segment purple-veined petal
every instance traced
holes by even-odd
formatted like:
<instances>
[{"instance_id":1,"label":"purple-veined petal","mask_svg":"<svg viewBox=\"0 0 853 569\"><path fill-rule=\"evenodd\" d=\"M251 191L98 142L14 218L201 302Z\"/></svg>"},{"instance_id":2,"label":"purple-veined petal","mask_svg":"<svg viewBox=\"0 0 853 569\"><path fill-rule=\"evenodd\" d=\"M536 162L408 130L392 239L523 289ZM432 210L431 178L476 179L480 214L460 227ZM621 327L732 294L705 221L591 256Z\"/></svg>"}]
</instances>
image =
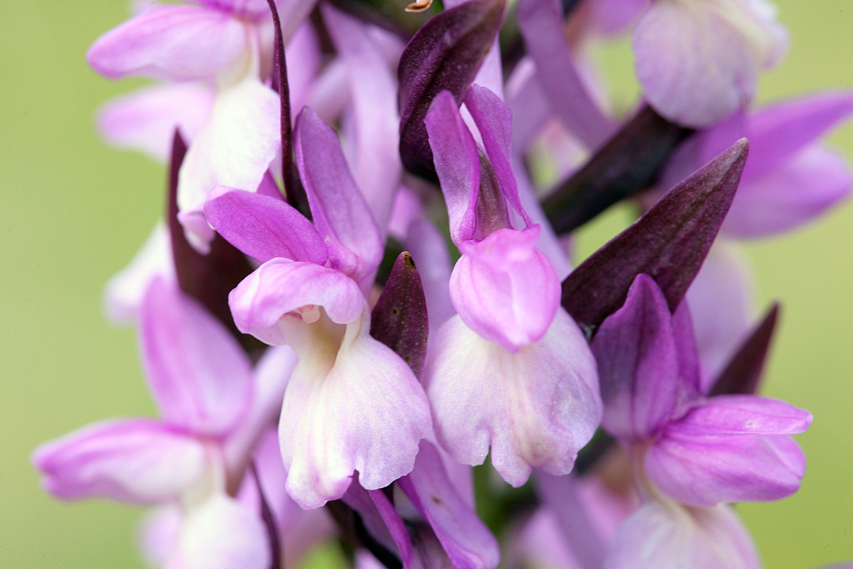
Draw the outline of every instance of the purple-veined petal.
<instances>
[{"instance_id":1,"label":"purple-veined petal","mask_svg":"<svg viewBox=\"0 0 853 569\"><path fill-rule=\"evenodd\" d=\"M309 220L283 200L265 195L217 186L211 193L204 207L205 216L218 233L244 253L263 263L277 257L323 265L329 256L323 239Z\"/></svg>"},{"instance_id":2,"label":"purple-veined petal","mask_svg":"<svg viewBox=\"0 0 853 569\"><path fill-rule=\"evenodd\" d=\"M239 345L222 324L195 302L157 278L150 286L143 303L141 315L140 336L144 365L153 395L165 420L172 425L179 425L197 433L215 436L225 434L241 419L250 403L252 390L250 361Z\"/></svg>"},{"instance_id":3,"label":"purple-veined petal","mask_svg":"<svg viewBox=\"0 0 853 569\"><path fill-rule=\"evenodd\" d=\"M797 492L805 469L805 460L798 445L778 441L780 435L803 432L811 421L811 415L784 402L751 396L720 396L694 408L683 418L667 427L662 437L647 451L644 467L650 477L663 492L683 503L698 507L715 505L723 502L776 500Z\"/></svg>"},{"instance_id":4,"label":"purple-veined petal","mask_svg":"<svg viewBox=\"0 0 853 569\"><path fill-rule=\"evenodd\" d=\"M497 95L485 88L478 85L473 85L465 99L465 104L473 118L482 138L485 150L498 181L502 196L522 218L527 226L534 224L520 202L518 187L511 162L512 114L509 108Z\"/></svg>"},{"instance_id":5,"label":"purple-veined petal","mask_svg":"<svg viewBox=\"0 0 853 569\"><path fill-rule=\"evenodd\" d=\"M324 6L323 15L332 39L341 58L346 64L352 95L352 117L355 133L349 155L353 176L373 214L379 228L384 228L388 220L393 202L393 195L399 184L402 171L399 150L399 116L396 97L397 90L395 79L385 58L372 36L379 31L328 6Z\"/></svg>"},{"instance_id":6,"label":"purple-veined petal","mask_svg":"<svg viewBox=\"0 0 853 569\"><path fill-rule=\"evenodd\" d=\"M491 446L492 462L498 472L513 486L525 484L534 466L556 475L566 474L572 469L577 451L588 442L600 422L601 408L595 363L581 331L565 312L560 310L546 335L540 340L511 353L475 334L457 317L451 318L430 341L423 378L432 407L438 441L459 462L471 465L482 464Z\"/></svg>"},{"instance_id":7,"label":"purple-veined petal","mask_svg":"<svg viewBox=\"0 0 853 569\"><path fill-rule=\"evenodd\" d=\"M527 49L537 66L537 78L552 110L579 139L592 149L599 147L613 132L615 126L602 112L587 90L573 60L571 51L565 39L559 1L555 0L520 0L518 16L519 24Z\"/></svg>"},{"instance_id":8,"label":"purple-veined petal","mask_svg":"<svg viewBox=\"0 0 853 569\"><path fill-rule=\"evenodd\" d=\"M271 163L279 152L281 135L279 126L280 102L278 95L256 79L250 77L233 86L222 90L217 97L207 123L190 146L180 170L178 190L179 219L187 230L188 237L197 249L204 251L214 233L203 216L203 207L211 190L220 185L254 192L261 183Z\"/></svg>"},{"instance_id":9,"label":"purple-veined petal","mask_svg":"<svg viewBox=\"0 0 853 569\"><path fill-rule=\"evenodd\" d=\"M732 203L731 209L720 230L731 236L743 238L761 237L791 229L811 220L850 195L853 184L853 175L846 160L837 152L816 145L805 149L790 158L783 164L762 176L746 178L747 168L744 172L744 179Z\"/></svg>"},{"instance_id":10,"label":"purple-veined petal","mask_svg":"<svg viewBox=\"0 0 853 569\"><path fill-rule=\"evenodd\" d=\"M485 339L513 352L542 338L551 325L559 307L560 295L559 281L551 263L535 246L540 227L534 226L524 230L502 229L493 232L481 241L463 241L459 246L463 254L455 266L450 278L450 296L455 308L467 326Z\"/></svg>"},{"instance_id":11,"label":"purple-veined petal","mask_svg":"<svg viewBox=\"0 0 853 569\"><path fill-rule=\"evenodd\" d=\"M705 394L710 387L709 383L716 377L749 326L752 319L754 293L751 275L745 256L735 245L719 238L710 250L700 270L687 292L686 298L690 307L699 352L702 382L700 391Z\"/></svg>"},{"instance_id":12,"label":"purple-veined petal","mask_svg":"<svg viewBox=\"0 0 853 569\"><path fill-rule=\"evenodd\" d=\"M137 318L143 299L151 281L156 277L161 277L167 284L176 286L176 276L170 252L169 234L162 222L158 223L140 250L127 267L110 279L105 288L104 295L104 311L113 323L122 324L131 322Z\"/></svg>"},{"instance_id":13,"label":"purple-veined petal","mask_svg":"<svg viewBox=\"0 0 853 569\"><path fill-rule=\"evenodd\" d=\"M760 68L772 66L780 58L787 44L786 31L769 15L753 8L765 6L763 2L749 2L752 6L733 0L713 0L701 2L655 2L642 16L632 32L638 79L643 86L646 99L663 116L685 126L702 127L713 125L749 102L754 95L756 78Z\"/></svg>"},{"instance_id":14,"label":"purple-veined petal","mask_svg":"<svg viewBox=\"0 0 853 569\"><path fill-rule=\"evenodd\" d=\"M92 497L104 497L125 502L147 504L176 499L200 479L208 463L207 452L199 441L157 421L144 419L106 421L94 424L42 445L33 453L33 463L43 476L42 482L45 490L60 498L68 500Z\"/></svg>"},{"instance_id":15,"label":"purple-veined petal","mask_svg":"<svg viewBox=\"0 0 853 569\"><path fill-rule=\"evenodd\" d=\"M604 409L603 426L615 437L630 440L641 440L652 435L669 422L676 410L680 393L685 391L681 381L678 350L670 311L661 291L649 276L641 274L635 279L623 307L603 321L592 343L592 349L597 361Z\"/></svg>"},{"instance_id":16,"label":"purple-veined petal","mask_svg":"<svg viewBox=\"0 0 853 569\"><path fill-rule=\"evenodd\" d=\"M735 514L729 507L722 505L713 508L689 509L672 502L655 500L644 504L622 524L611 543L603 569L634 569L641 567L660 569L760 569L761 565L751 539Z\"/></svg>"},{"instance_id":17,"label":"purple-veined petal","mask_svg":"<svg viewBox=\"0 0 853 569\"><path fill-rule=\"evenodd\" d=\"M465 501L451 482L442 464L442 460L437 449L425 439L421 443L414 469L409 475L399 480L398 485L430 525L446 553L456 568L464 569L493 568L497 566L500 555L497 541L475 512Z\"/></svg>"},{"instance_id":18,"label":"purple-veined petal","mask_svg":"<svg viewBox=\"0 0 853 569\"><path fill-rule=\"evenodd\" d=\"M383 245L379 229L370 210L352 176L346 163L337 133L309 109L305 108L297 119L294 134L296 160L312 212L314 224L328 245L331 266L346 274L361 284L366 279L370 278L382 258Z\"/></svg>"},{"instance_id":19,"label":"purple-veined petal","mask_svg":"<svg viewBox=\"0 0 853 569\"><path fill-rule=\"evenodd\" d=\"M243 23L226 12L197 6L180 6L166 5L148 9L100 37L90 48L86 59L94 69L106 77L116 79L129 75L140 75L168 81L184 81L209 78L229 66L247 46L247 30Z\"/></svg>"},{"instance_id":20,"label":"purple-veined petal","mask_svg":"<svg viewBox=\"0 0 853 569\"><path fill-rule=\"evenodd\" d=\"M322 308L324 314L335 324L346 324L357 320L366 308L366 301L355 281L335 270L310 263L292 261L285 259L272 259L260 267L240 283L228 297L236 325L242 332L251 334L271 345L299 342L298 337L287 337L291 328L284 317L290 313L303 308L310 309L304 317L294 314L287 317L301 322L313 319L315 309Z\"/></svg>"},{"instance_id":21,"label":"purple-veined petal","mask_svg":"<svg viewBox=\"0 0 853 569\"><path fill-rule=\"evenodd\" d=\"M108 102L99 110L97 119L99 130L107 142L113 146L141 151L165 164L169 157L171 141L176 127L188 141L192 140L201 129L209 114L214 100L213 89L202 84L191 83L187 84L167 84L144 88Z\"/></svg>"},{"instance_id":22,"label":"purple-veined petal","mask_svg":"<svg viewBox=\"0 0 853 569\"><path fill-rule=\"evenodd\" d=\"M477 198L480 186L480 163L478 150L474 139L463 120L451 92L441 92L433 101L424 120L436 170L448 210L451 238L456 245L473 237L477 227Z\"/></svg>"},{"instance_id":23,"label":"purple-veined petal","mask_svg":"<svg viewBox=\"0 0 853 569\"><path fill-rule=\"evenodd\" d=\"M215 494L197 507L190 509L186 516L174 550L170 554L164 569L270 569L270 549L266 530L258 514L239 502L223 494Z\"/></svg>"},{"instance_id":24,"label":"purple-veined petal","mask_svg":"<svg viewBox=\"0 0 853 569\"><path fill-rule=\"evenodd\" d=\"M288 472L287 491L303 508L315 508L342 496L350 485L354 470L358 471L360 484L367 490L381 489L412 470L420 441L432 432L429 408L423 389L406 363L391 350L367 334L366 318L349 325L337 352L315 342L299 353L300 359L286 390L279 427L282 456Z\"/></svg>"}]
</instances>

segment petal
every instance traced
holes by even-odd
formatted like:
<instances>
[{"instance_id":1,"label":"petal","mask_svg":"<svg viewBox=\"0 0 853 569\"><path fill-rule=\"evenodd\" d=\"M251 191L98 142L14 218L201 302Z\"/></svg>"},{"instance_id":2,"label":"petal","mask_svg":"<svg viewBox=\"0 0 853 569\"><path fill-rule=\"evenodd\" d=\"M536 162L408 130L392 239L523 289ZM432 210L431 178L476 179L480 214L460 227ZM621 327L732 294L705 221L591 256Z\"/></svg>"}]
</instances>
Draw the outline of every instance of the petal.
<instances>
[{"instance_id":1,"label":"petal","mask_svg":"<svg viewBox=\"0 0 853 569\"><path fill-rule=\"evenodd\" d=\"M465 103L473 118L482 138L485 150L497 179L504 200L511 205L529 227L533 222L527 214L520 201L518 188L511 163L512 113L505 103L491 91L478 85L473 85L465 99Z\"/></svg>"},{"instance_id":2,"label":"petal","mask_svg":"<svg viewBox=\"0 0 853 569\"><path fill-rule=\"evenodd\" d=\"M171 248L168 231L162 222L158 222L143 246L127 267L110 279L105 288L104 295L104 310L111 321L118 324L128 323L136 319L145 294L152 280L156 277L160 277L167 283L171 284L177 282L171 254Z\"/></svg>"},{"instance_id":3,"label":"petal","mask_svg":"<svg viewBox=\"0 0 853 569\"><path fill-rule=\"evenodd\" d=\"M182 509L176 504L170 504L156 508L146 513L139 525L137 534L140 553L149 567L154 568L164 567L170 553L176 545L183 521Z\"/></svg>"},{"instance_id":4,"label":"petal","mask_svg":"<svg viewBox=\"0 0 853 569\"><path fill-rule=\"evenodd\" d=\"M479 153L475 142L460 114L454 98L449 92L441 92L432 102L424 120L436 170L447 207L451 238L456 245L474 236L477 223L477 198L480 186L480 164Z\"/></svg>"},{"instance_id":5,"label":"petal","mask_svg":"<svg viewBox=\"0 0 853 569\"><path fill-rule=\"evenodd\" d=\"M485 339L498 344L508 351L513 352L542 338L551 325L559 307L560 289L556 274L550 262L534 245L539 235L539 226L534 226L522 231L507 229L496 230L480 242L468 241L460 243L462 256L455 266L450 278L450 295L455 308L467 326Z\"/></svg>"},{"instance_id":6,"label":"petal","mask_svg":"<svg viewBox=\"0 0 853 569\"><path fill-rule=\"evenodd\" d=\"M746 531L732 510L725 506L698 510L683 508L679 505L669 502L652 501L641 506L617 531L604 564L603 569L634 569L638 567L653 567L657 569L760 569L761 565L754 547Z\"/></svg>"},{"instance_id":7,"label":"petal","mask_svg":"<svg viewBox=\"0 0 853 569\"><path fill-rule=\"evenodd\" d=\"M329 255L323 239L309 220L289 204L275 197L222 187L216 187L203 207L205 215L209 222L226 240L246 254L262 263L278 257L324 265Z\"/></svg>"},{"instance_id":8,"label":"petal","mask_svg":"<svg viewBox=\"0 0 853 569\"><path fill-rule=\"evenodd\" d=\"M268 569L270 565L270 547L265 527L258 514L233 499L218 493L199 506L190 510L186 517L175 549L170 556L164 569Z\"/></svg>"},{"instance_id":9,"label":"petal","mask_svg":"<svg viewBox=\"0 0 853 569\"><path fill-rule=\"evenodd\" d=\"M685 389L681 382L679 356L671 316L666 300L655 282L649 276L640 274L635 280L622 307L603 322L592 342L592 349L597 361L603 402L605 407L602 425L614 436L630 440L642 440L653 434L670 420L676 409L680 392Z\"/></svg>"},{"instance_id":10,"label":"petal","mask_svg":"<svg viewBox=\"0 0 853 569\"><path fill-rule=\"evenodd\" d=\"M330 265L359 282L371 277L382 257L383 245L379 229L365 200L351 175L345 160L338 135L310 109L305 108L297 119L294 133L295 151L298 169L308 198L315 226L324 238L329 249Z\"/></svg>"},{"instance_id":11,"label":"petal","mask_svg":"<svg viewBox=\"0 0 853 569\"><path fill-rule=\"evenodd\" d=\"M220 185L248 191L256 191L280 147L280 100L276 93L255 79L250 78L218 93L209 120L190 146L179 173L178 200L181 222L197 240L194 246L212 239L212 233L203 217L202 210L209 193L215 187Z\"/></svg>"},{"instance_id":12,"label":"petal","mask_svg":"<svg viewBox=\"0 0 853 569\"><path fill-rule=\"evenodd\" d=\"M430 525L445 552L455 567L470 569L497 567L500 556L498 542L472 508L468 506L448 477L437 449L424 439L421 443L414 470L398 482L399 486Z\"/></svg>"},{"instance_id":13,"label":"petal","mask_svg":"<svg viewBox=\"0 0 853 569\"><path fill-rule=\"evenodd\" d=\"M779 441L779 435L802 432L812 420L810 414L781 402L750 396L717 397L692 410L680 421L669 426L662 437L648 451L644 465L649 476L664 492L683 503L698 507L715 505L724 502L777 500L798 491L805 466L802 452L797 445Z\"/></svg>"},{"instance_id":14,"label":"petal","mask_svg":"<svg viewBox=\"0 0 853 569\"><path fill-rule=\"evenodd\" d=\"M99 110L97 122L101 134L109 144L121 148L128 148L144 152L162 163L167 163L170 150L170 142L177 128L187 140L192 140L201 129L209 114L213 104L214 96L212 89L201 84L190 83L186 84L167 84L144 88L127 95L112 99Z\"/></svg>"},{"instance_id":15,"label":"petal","mask_svg":"<svg viewBox=\"0 0 853 569\"><path fill-rule=\"evenodd\" d=\"M139 75L170 81L184 81L207 78L225 69L246 47L246 28L240 21L224 11L195 6L158 6L145 11L103 35L92 45L87 54L87 60L94 69L106 77L116 79L129 75Z\"/></svg>"},{"instance_id":16,"label":"petal","mask_svg":"<svg viewBox=\"0 0 853 569\"><path fill-rule=\"evenodd\" d=\"M240 331L251 334L272 346L296 342L298 338L288 337L289 326L284 317L289 313L304 307L321 307L332 322L338 324L346 324L359 318L365 309L366 301L357 284L351 279L338 271L310 263L296 262L285 259L274 259L264 264L240 283L229 296L229 301L236 325Z\"/></svg>"},{"instance_id":17,"label":"petal","mask_svg":"<svg viewBox=\"0 0 853 569\"><path fill-rule=\"evenodd\" d=\"M360 484L367 490L382 488L411 471L417 454L419 441L432 432L429 408L423 389L405 362L387 347L367 335L364 321L348 325L347 336L337 354L317 353L301 355L285 394L279 431L283 461L288 471L287 492L304 508L316 508L331 500L340 498L349 487L354 470L358 471Z\"/></svg>"},{"instance_id":18,"label":"petal","mask_svg":"<svg viewBox=\"0 0 853 569\"><path fill-rule=\"evenodd\" d=\"M727 235L743 238L762 237L794 228L815 218L850 195L853 179L847 160L837 152L817 146L811 146L791 157L783 164L762 176L746 178L746 172L722 228Z\"/></svg>"},{"instance_id":19,"label":"petal","mask_svg":"<svg viewBox=\"0 0 853 569\"><path fill-rule=\"evenodd\" d=\"M338 54L346 65L352 94L351 109L355 130L349 155L353 176L373 214L379 227L383 228L388 221L394 193L397 189L402 171L399 150L399 119L396 82L381 48L373 38L382 31L325 5L323 12L324 18Z\"/></svg>"},{"instance_id":20,"label":"petal","mask_svg":"<svg viewBox=\"0 0 853 569\"><path fill-rule=\"evenodd\" d=\"M252 390L250 361L237 342L221 323L195 302L158 278L150 286L142 307L140 335L144 365L154 397L165 420L174 425L185 427L199 434L220 435L230 430L243 415L250 403Z\"/></svg>"},{"instance_id":21,"label":"petal","mask_svg":"<svg viewBox=\"0 0 853 569\"><path fill-rule=\"evenodd\" d=\"M475 334L456 316L444 324L430 344L423 378L432 406L438 440L453 458L465 464L475 465L483 462L491 446L492 462L498 472L514 487L526 482L533 466L559 476L572 470L577 451L587 443L599 424L601 411L594 360L581 331L562 309L542 339L511 353Z\"/></svg>"},{"instance_id":22,"label":"petal","mask_svg":"<svg viewBox=\"0 0 853 569\"><path fill-rule=\"evenodd\" d=\"M70 500L91 497L102 497L125 502L145 504L176 499L201 478L207 463L206 451L199 442L157 421L142 419L108 421L97 423L40 446L33 455L33 465L43 473L42 484L47 491L60 498Z\"/></svg>"},{"instance_id":23,"label":"petal","mask_svg":"<svg viewBox=\"0 0 853 569\"><path fill-rule=\"evenodd\" d=\"M757 74L760 67L771 65L787 44L784 29L774 21L759 17L733 0L715 0L703 2L655 2L640 19L633 31L633 44L638 78L648 101L661 115L684 126L697 127L709 126L723 119L750 101L754 93Z\"/></svg>"},{"instance_id":24,"label":"petal","mask_svg":"<svg viewBox=\"0 0 853 569\"><path fill-rule=\"evenodd\" d=\"M570 48L565 38L560 3L556 0L520 0L518 18L520 29L529 53L537 66L537 79L550 103L551 109L570 130L591 149L598 148L614 132L613 124L602 112L590 95L575 65Z\"/></svg>"}]
</instances>

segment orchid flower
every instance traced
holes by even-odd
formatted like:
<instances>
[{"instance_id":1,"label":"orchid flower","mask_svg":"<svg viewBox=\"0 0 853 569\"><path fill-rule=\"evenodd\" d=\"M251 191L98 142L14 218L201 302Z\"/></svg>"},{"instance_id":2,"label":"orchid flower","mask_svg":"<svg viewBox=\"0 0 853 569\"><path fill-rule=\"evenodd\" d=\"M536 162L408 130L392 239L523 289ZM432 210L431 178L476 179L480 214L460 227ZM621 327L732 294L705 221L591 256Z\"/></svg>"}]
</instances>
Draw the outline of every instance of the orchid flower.
<instances>
[{"instance_id":1,"label":"orchid flower","mask_svg":"<svg viewBox=\"0 0 853 569\"><path fill-rule=\"evenodd\" d=\"M580 329L559 306L559 284L552 264L534 245L539 232L522 207L509 159L510 119L506 106L490 91L474 86L465 101L486 147L481 154L452 97L445 92L436 98L427 116L426 124L450 218L450 236L463 254L450 277L450 299L459 314L444 324L431 344L423 377L432 405L439 443L458 461L471 465L483 463L490 446L494 466L508 482L517 486L525 482L534 466L558 475L571 471L576 451L590 439L598 423L600 410L593 360ZM521 231L511 228L510 207L529 226Z\"/></svg>"},{"instance_id":2,"label":"orchid flower","mask_svg":"<svg viewBox=\"0 0 853 569\"><path fill-rule=\"evenodd\" d=\"M400 357L369 335L370 313L366 297L382 252L378 227L347 167L336 133L308 108L298 117L295 135L297 162L314 218L313 224L279 198L222 188L216 191L204 210L218 232L262 265L233 291L229 300L237 327L271 345L289 344L300 358L284 396L279 435L289 494L304 508L316 508L345 494L355 469L363 486L369 490L384 487L412 470L419 442L432 431L426 395L410 369Z\"/></svg>"},{"instance_id":3,"label":"orchid flower","mask_svg":"<svg viewBox=\"0 0 853 569\"><path fill-rule=\"evenodd\" d=\"M277 412L281 394L296 360L291 349L281 348L268 352L254 370L239 345L221 325L194 302L158 277L150 284L142 308L140 341L149 384L163 419L119 419L98 423L41 446L34 454L33 462L42 473L45 489L66 500L99 496L137 504L181 504L183 522L165 565L170 568L221 567L225 569L239 566L263 569L269 564L270 547L258 512L234 500L234 494L242 479L256 442Z\"/></svg>"}]
</instances>

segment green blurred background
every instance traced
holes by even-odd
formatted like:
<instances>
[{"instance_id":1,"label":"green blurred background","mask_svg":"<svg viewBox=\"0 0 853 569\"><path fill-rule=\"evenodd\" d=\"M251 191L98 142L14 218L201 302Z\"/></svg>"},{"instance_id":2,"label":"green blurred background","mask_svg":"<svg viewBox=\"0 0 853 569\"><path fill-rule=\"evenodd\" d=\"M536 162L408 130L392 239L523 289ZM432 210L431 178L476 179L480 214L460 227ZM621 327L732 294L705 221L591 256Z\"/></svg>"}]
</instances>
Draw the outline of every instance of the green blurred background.
<instances>
[{"instance_id":1,"label":"green blurred background","mask_svg":"<svg viewBox=\"0 0 853 569\"><path fill-rule=\"evenodd\" d=\"M0 317L0 374L0 568L63 568L139 567L133 538L139 510L98 501L63 505L43 494L28 457L37 444L103 417L153 414L153 408L142 381L133 330L111 328L101 316L101 287L137 250L161 213L165 169L138 154L110 150L100 142L93 125L94 109L110 97L143 84L138 81L109 82L88 69L83 58L87 47L102 33L128 16L125 1L48 2L0 0ZM747 246L755 267L761 308L776 298L784 303L783 317L764 391L812 411L816 419L809 432L799 437L810 463L801 492L784 502L738 506L769 568L809 568L853 558L853 307L851 243L853 239L853 206L849 202L797 233ZM826 88L853 88L853 4L850 0L776 1L792 35L792 50L782 66L761 79L760 99L765 101ZM588 247L609 237L620 220L617 212L585 232ZM853 124L837 130L829 140L853 160Z\"/></svg>"}]
</instances>

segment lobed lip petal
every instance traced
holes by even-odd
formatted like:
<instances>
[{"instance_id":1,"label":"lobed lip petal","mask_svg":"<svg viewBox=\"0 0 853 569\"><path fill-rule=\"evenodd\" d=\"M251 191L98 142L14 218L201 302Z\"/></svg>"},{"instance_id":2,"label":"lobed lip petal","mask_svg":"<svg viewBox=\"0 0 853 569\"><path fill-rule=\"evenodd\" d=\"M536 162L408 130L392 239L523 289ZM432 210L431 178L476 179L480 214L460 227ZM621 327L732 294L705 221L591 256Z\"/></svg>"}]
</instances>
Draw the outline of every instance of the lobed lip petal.
<instances>
[{"instance_id":1,"label":"lobed lip petal","mask_svg":"<svg viewBox=\"0 0 853 569\"><path fill-rule=\"evenodd\" d=\"M190 510L186 516L174 549L170 554L165 568L170 569L265 569L270 568L271 552L265 526L257 513L245 505L223 494L216 494L197 507Z\"/></svg>"},{"instance_id":2,"label":"lobed lip petal","mask_svg":"<svg viewBox=\"0 0 853 569\"><path fill-rule=\"evenodd\" d=\"M382 488L412 471L420 440L432 432L429 408L423 389L406 363L391 350L368 335L361 322L348 326L346 338L332 361L314 362L321 354L300 354L300 361L292 376L285 395L279 428L282 457L288 473L286 488L293 499L305 509L313 509L342 496L350 485L354 471L358 471L359 482L368 491Z\"/></svg>"},{"instance_id":3,"label":"lobed lip petal","mask_svg":"<svg viewBox=\"0 0 853 569\"><path fill-rule=\"evenodd\" d=\"M155 279L150 286L143 303L141 314L140 337L144 365L153 395L165 420L173 425L178 425L200 434L216 436L225 434L242 418L250 403L252 390L252 373L250 361L239 345L222 324L194 301L160 279Z\"/></svg>"},{"instance_id":4,"label":"lobed lip petal","mask_svg":"<svg viewBox=\"0 0 853 569\"><path fill-rule=\"evenodd\" d=\"M477 198L480 186L480 160L476 143L460 114L455 100L450 92L445 91L437 95L430 106L424 120L436 170L445 199L449 216L450 234L454 243L458 245L465 240L473 238L477 227Z\"/></svg>"},{"instance_id":5,"label":"lobed lip petal","mask_svg":"<svg viewBox=\"0 0 853 569\"><path fill-rule=\"evenodd\" d=\"M214 235L203 215L203 208L211 190L219 185L254 192L261 183L270 165L280 151L281 135L279 126L280 98L275 92L255 78L250 77L235 85L220 91L213 106L209 119L189 148L179 172L178 191L179 218L197 249L202 250Z\"/></svg>"},{"instance_id":6,"label":"lobed lip petal","mask_svg":"<svg viewBox=\"0 0 853 569\"><path fill-rule=\"evenodd\" d=\"M522 231L503 229L495 231L479 242L467 241L459 244L463 254L452 272L450 282L450 296L455 308L466 325L485 339L498 344L511 353L542 338L549 328L559 308L560 286L551 262L534 246L539 234L539 226L534 226Z\"/></svg>"},{"instance_id":7,"label":"lobed lip petal","mask_svg":"<svg viewBox=\"0 0 853 569\"><path fill-rule=\"evenodd\" d=\"M653 567L657 569L760 569L761 565L751 539L735 513L728 506L702 509L687 509L671 502L654 500L644 504L621 525L612 542L603 569L634 569L638 567Z\"/></svg>"},{"instance_id":8,"label":"lobed lip petal","mask_svg":"<svg viewBox=\"0 0 853 569\"><path fill-rule=\"evenodd\" d=\"M355 281L336 270L311 263L293 261L286 259L277 258L266 262L240 283L229 295L229 302L236 325L242 332L251 334L271 345L279 345L299 340L288 336L288 328L283 328L278 325L283 317L294 310L310 305L321 307L330 320L337 324L346 324L357 320L366 308L366 301Z\"/></svg>"},{"instance_id":9,"label":"lobed lip petal","mask_svg":"<svg viewBox=\"0 0 853 569\"><path fill-rule=\"evenodd\" d=\"M311 222L294 208L279 198L220 186L214 189L204 206L204 212L207 219L219 234L244 253L263 263L277 257L323 265L328 258L328 251L322 237Z\"/></svg>"},{"instance_id":10,"label":"lobed lip petal","mask_svg":"<svg viewBox=\"0 0 853 569\"><path fill-rule=\"evenodd\" d=\"M176 499L202 476L208 461L204 447L196 440L158 421L143 419L105 421L94 424L42 445L33 454L33 465L43 473L43 485L47 491L62 499L70 500L91 497L104 497L120 501L142 504L156 503Z\"/></svg>"},{"instance_id":11,"label":"lobed lip petal","mask_svg":"<svg viewBox=\"0 0 853 569\"><path fill-rule=\"evenodd\" d=\"M581 331L564 311L559 311L546 335L540 340L511 353L473 333L458 316L450 319L431 340L423 376L432 407L438 441L451 456L463 464L475 465L483 462L491 447L492 462L498 472L513 486L525 484L534 466L556 475L567 474L572 469L577 451L589 441L600 422L601 408L595 362Z\"/></svg>"},{"instance_id":12,"label":"lobed lip petal","mask_svg":"<svg viewBox=\"0 0 853 569\"><path fill-rule=\"evenodd\" d=\"M129 75L139 75L169 81L185 81L209 78L223 70L237 58L248 44L245 25L226 12L198 6L183 6L165 5L148 9L100 37L90 48L87 54L87 61L96 71L114 80Z\"/></svg>"}]
</instances>

